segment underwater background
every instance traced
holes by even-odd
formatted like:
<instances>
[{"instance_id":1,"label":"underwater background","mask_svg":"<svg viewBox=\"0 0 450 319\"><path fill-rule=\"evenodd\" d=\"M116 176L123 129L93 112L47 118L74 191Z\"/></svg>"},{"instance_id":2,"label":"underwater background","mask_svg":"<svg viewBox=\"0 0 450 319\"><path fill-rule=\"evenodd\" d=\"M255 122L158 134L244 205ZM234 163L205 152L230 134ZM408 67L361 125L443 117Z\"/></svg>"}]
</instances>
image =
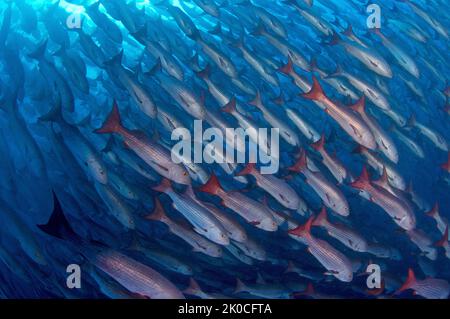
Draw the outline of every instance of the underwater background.
<instances>
[{"instance_id":1,"label":"underwater background","mask_svg":"<svg viewBox=\"0 0 450 319\"><path fill-rule=\"evenodd\" d=\"M66 1L0 0L0 298L439 298L449 298L450 252L447 221L450 217L450 173L449 34L448 3L444 0L420 1L297 0L278 1L260 0L128 1L124 0ZM172 162L170 151L177 141L170 138L176 127L193 131L195 120L202 120L204 128L279 128L279 172L268 176L259 173L260 164ZM369 264L381 271L377 286L368 287ZM250 135L234 148L268 145Z\"/></svg>"}]
</instances>

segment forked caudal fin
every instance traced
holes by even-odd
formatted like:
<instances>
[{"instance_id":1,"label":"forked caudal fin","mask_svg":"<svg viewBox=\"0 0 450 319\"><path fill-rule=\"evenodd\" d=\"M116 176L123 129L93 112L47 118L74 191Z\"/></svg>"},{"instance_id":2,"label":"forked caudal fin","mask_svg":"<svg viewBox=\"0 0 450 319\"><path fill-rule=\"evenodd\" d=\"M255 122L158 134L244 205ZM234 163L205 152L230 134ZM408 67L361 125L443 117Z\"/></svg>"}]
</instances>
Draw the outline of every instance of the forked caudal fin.
<instances>
[{"instance_id":1,"label":"forked caudal fin","mask_svg":"<svg viewBox=\"0 0 450 319\"><path fill-rule=\"evenodd\" d=\"M164 193L165 192L172 189L171 183L169 179L165 178L163 178L160 183L160 184L152 188L153 190Z\"/></svg>"},{"instance_id":2,"label":"forked caudal fin","mask_svg":"<svg viewBox=\"0 0 450 319\"><path fill-rule=\"evenodd\" d=\"M249 104L258 108L259 108L263 105L260 91L258 90L257 89L256 94L253 100L248 102L248 104Z\"/></svg>"},{"instance_id":3,"label":"forked caudal fin","mask_svg":"<svg viewBox=\"0 0 450 319\"><path fill-rule=\"evenodd\" d=\"M433 217L436 217L439 213L439 204L440 203L436 202L432 209L428 212L426 214L427 216L435 218Z\"/></svg>"},{"instance_id":4,"label":"forked caudal fin","mask_svg":"<svg viewBox=\"0 0 450 319\"><path fill-rule=\"evenodd\" d=\"M341 40L341 39L337 33L335 32L334 31L331 39L331 40L328 44L332 46L340 44Z\"/></svg>"},{"instance_id":5,"label":"forked caudal fin","mask_svg":"<svg viewBox=\"0 0 450 319\"><path fill-rule=\"evenodd\" d=\"M341 66L340 64L337 64L335 71L327 75L326 78L330 78L339 77L343 75L344 71Z\"/></svg>"},{"instance_id":6,"label":"forked caudal fin","mask_svg":"<svg viewBox=\"0 0 450 319\"><path fill-rule=\"evenodd\" d=\"M272 99L272 102L277 105L283 105L285 102L283 94L284 93L280 91L280 93L276 98Z\"/></svg>"},{"instance_id":7,"label":"forked caudal fin","mask_svg":"<svg viewBox=\"0 0 450 319\"><path fill-rule=\"evenodd\" d=\"M312 283L310 282L309 282L306 289L303 293L304 295L311 296L314 294L315 294L315 289Z\"/></svg>"},{"instance_id":8,"label":"forked caudal fin","mask_svg":"<svg viewBox=\"0 0 450 319\"><path fill-rule=\"evenodd\" d=\"M389 183L389 179L387 171L386 166L383 166L383 171L381 176L379 180L379 182L380 184L386 186L384 187L388 187L390 185Z\"/></svg>"},{"instance_id":9,"label":"forked caudal fin","mask_svg":"<svg viewBox=\"0 0 450 319\"><path fill-rule=\"evenodd\" d=\"M150 76L153 76L159 73L162 69L162 65L161 58L158 57L155 64L146 74Z\"/></svg>"},{"instance_id":10,"label":"forked caudal fin","mask_svg":"<svg viewBox=\"0 0 450 319\"><path fill-rule=\"evenodd\" d=\"M307 168L307 159L305 150L302 149L300 153L300 156L296 163L292 166L287 169L290 171L291 171L299 173L303 171L303 170Z\"/></svg>"},{"instance_id":11,"label":"forked caudal fin","mask_svg":"<svg viewBox=\"0 0 450 319\"><path fill-rule=\"evenodd\" d=\"M47 46L48 39L46 39L32 52L28 54L29 57L33 59L40 60L44 59Z\"/></svg>"},{"instance_id":12,"label":"forked caudal fin","mask_svg":"<svg viewBox=\"0 0 450 319\"><path fill-rule=\"evenodd\" d=\"M168 221L168 218L162 205L158 197L154 197L154 208L152 213L146 216L145 215L145 219L149 220L165 222Z\"/></svg>"},{"instance_id":13,"label":"forked caudal fin","mask_svg":"<svg viewBox=\"0 0 450 319\"><path fill-rule=\"evenodd\" d=\"M402 286L395 292L395 294L399 294L404 291L413 287L416 282L415 274L411 268L409 268L408 271L408 275L406 280Z\"/></svg>"},{"instance_id":14,"label":"forked caudal fin","mask_svg":"<svg viewBox=\"0 0 450 319\"><path fill-rule=\"evenodd\" d=\"M197 76L201 78L202 79L208 79L211 73L211 67L209 63L207 63L203 70L196 72L195 72Z\"/></svg>"},{"instance_id":15,"label":"forked caudal fin","mask_svg":"<svg viewBox=\"0 0 450 319\"><path fill-rule=\"evenodd\" d=\"M448 156L447 162L441 165L441 168L449 172L450 172L450 153L449 151Z\"/></svg>"},{"instance_id":16,"label":"forked caudal fin","mask_svg":"<svg viewBox=\"0 0 450 319\"><path fill-rule=\"evenodd\" d=\"M358 179L351 183L350 186L357 189L366 189L370 184L370 179L366 166L363 166L362 172Z\"/></svg>"},{"instance_id":17,"label":"forked caudal fin","mask_svg":"<svg viewBox=\"0 0 450 319\"><path fill-rule=\"evenodd\" d=\"M407 127L412 128L416 125L416 117L414 113L412 113L408 119L406 125Z\"/></svg>"},{"instance_id":18,"label":"forked caudal fin","mask_svg":"<svg viewBox=\"0 0 450 319\"><path fill-rule=\"evenodd\" d=\"M328 222L327 216L327 212L325 206L323 206L320 212L314 220L313 222L313 226L322 226Z\"/></svg>"},{"instance_id":19,"label":"forked caudal fin","mask_svg":"<svg viewBox=\"0 0 450 319\"><path fill-rule=\"evenodd\" d=\"M189 282L189 286L184 290L183 289L183 293L195 296L200 293L202 293L202 289L201 288L195 280L194 278L190 278Z\"/></svg>"},{"instance_id":20,"label":"forked caudal fin","mask_svg":"<svg viewBox=\"0 0 450 319\"><path fill-rule=\"evenodd\" d=\"M46 122L59 122L59 121L63 122L64 120L62 113L61 97L60 94L57 94L54 106L49 110L49 112L39 117L39 121Z\"/></svg>"},{"instance_id":21,"label":"forked caudal fin","mask_svg":"<svg viewBox=\"0 0 450 319\"><path fill-rule=\"evenodd\" d=\"M261 19L260 21L259 19L257 27L251 32L251 35L255 36L259 36L264 34L266 31L264 24Z\"/></svg>"},{"instance_id":22,"label":"forked caudal fin","mask_svg":"<svg viewBox=\"0 0 450 319\"><path fill-rule=\"evenodd\" d=\"M226 105L222 107L221 111L227 113L232 114L236 112L237 112L236 103L236 98L233 96L230 100Z\"/></svg>"},{"instance_id":23,"label":"forked caudal fin","mask_svg":"<svg viewBox=\"0 0 450 319\"><path fill-rule=\"evenodd\" d=\"M244 169L239 172L234 175L236 176L240 176L251 175L255 170L255 163L248 163Z\"/></svg>"},{"instance_id":24,"label":"forked caudal fin","mask_svg":"<svg viewBox=\"0 0 450 319\"><path fill-rule=\"evenodd\" d=\"M248 292L248 289L246 285L238 278L236 280L236 286L234 291L234 295L235 294L243 292Z\"/></svg>"},{"instance_id":25,"label":"forked caudal fin","mask_svg":"<svg viewBox=\"0 0 450 319\"><path fill-rule=\"evenodd\" d=\"M366 290L366 293L371 296L378 296L382 294L384 292L385 288L385 280L383 279L382 278L380 288L370 289L372 290Z\"/></svg>"},{"instance_id":26,"label":"forked caudal fin","mask_svg":"<svg viewBox=\"0 0 450 319\"><path fill-rule=\"evenodd\" d=\"M215 174L211 174L211 176L207 183L200 187L199 189L200 191L215 195L218 195L222 189L217 177Z\"/></svg>"},{"instance_id":27,"label":"forked caudal fin","mask_svg":"<svg viewBox=\"0 0 450 319\"><path fill-rule=\"evenodd\" d=\"M309 296L313 296L315 293L315 289L312 283L310 282L309 282L305 290L300 292L296 292L292 293L292 296L295 297Z\"/></svg>"},{"instance_id":28,"label":"forked caudal fin","mask_svg":"<svg viewBox=\"0 0 450 319\"><path fill-rule=\"evenodd\" d=\"M311 147L317 151L319 151L324 150L325 140L325 136L326 135L322 134L320 139L317 141L311 144Z\"/></svg>"},{"instance_id":29,"label":"forked caudal fin","mask_svg":"<svg viewBox=\"0 0 450 319\"><path fill-rule=\"evenodd\" d=\"M286 75L289 75L293 73L294 71L293 62L291 58L289 57L288 56L288 60L287 64L284 65L279 68L278 71Z\"/></svg>"},{"instance_id":30,"label":"forked caudal fin","mask_svg":"<svg viewBox=\"0 0 450 319\"><path fill-rule=\"evenodd\" d=\"M296 228L289 230L288 233L295 236L300 237L307 238L311 237L311 227L313 223L314 219L314 216L311 216L304 225L301 225Z\"/></svg>"},{"instance_id":31,"label":"forked caudal fin","mask_svg":"<svg viewBox=\"0 0 450 319\"><path fill-rule=\"evenodd\" d=\"M447 225L443 235L441 239L435 243L435 246L438 247L445 247L445 245L448 245L449 238L448 235L448 223Z\"/></svg>"},{"instance_id":32,"label":"forked caudal fin","mask_svg":"<svg viewBox=\"0 0 450 319\"><path fill-rule=\"evenodd\" d=\"M365 147L361 145L359 145L351 152L354 154L363 154L369 150Z\"/></svg>"},{"instance_id":33,"label":"forked caudal fin","mask_svg":"<svg viewBox=\"0 0 450 319\"><path fill-rule=\"evenodd\" d=\"M294 261L289 260L288 263L288 265L284 272L285 274L288 273L292 273L296 272L297 268L293 262Z\"/></svg>"},{"instance_id":34,"label":"forked caudal fin","mask_svg":"<svg viewBox=\"0 0 450 319\"><path fill-rule=\"evenodd\" d=\"M316 57L314 55L312 58L311 56L310 63L310 68L312 71L316 71L314 70L318 69L318 62Z\"/></svg>"},{"instance_id":35,"label":"forked caudal fin","mask_svg":"<svg viewBox=\"0 0 450 319\"><path fill-rule=\"evenodd\" d=\"M207 31L211 34L216 35L222 35L222 27L220 22L219 22L212 28L214 29Z\"/></svg>"},{"instance_id":36,"label":"forked caudal fin","mask_svg":"<svg viewBox=\"0 0 450 319\"><path fill-rule=\"evenodd\" d=\"M342 32L342 34L343 34L348 37L350 37L354 35L353 28L351 24L349 22L348 25L347 29Z\"/></svg>"},{"instance_id":37,"label":"forked caudal fin","mask_svg":"<svg viewBox=\"0 0 450 319\"><path fill-rule=\"evenodd\" d=\"M360 114L364 114L365 113L365 109L366 101L365 95L361 95L363 96L354 104L350 106L351 109L356 112Z\"/></svg>"},{"instance_id":38,"label":"forked caudal fin","mask_svg":"<svg viewBox=\"0 0 450 319\"><path fill-rule=\"evenodd\" d=\"M312 87L309 92L299 95L306 99L316 101L322 101L327 98L319 82L315 76L312 77L313 83Z\"/></svg>"},{"instance_id":39,"label":"forked caudal fin","mask_svg":"<svg viewBox=\"0 0 450 319\"><path fill-rule=\"evenodd\" d=\"M121 121L119 110L117 104L117 103L114 99L112 110L101 127L98 129L94 131L99 134L118 133L122 131L123 127Z\"/></svg>"},{"instance_id":40,"label":"forked caudal fin","mask_svg":"<svg viewBox=\"0 0 450 319\"><path fill-rule=\"evenodd\" d=\"M47 223L42 225L37 225L39 229L51 236L61 239L63 239L75 241L79 241L79 237L73 230L66 218L63 211L62 207L54 191L53 192L53 210L51 215Z\"/></svg>"}]
</instances>

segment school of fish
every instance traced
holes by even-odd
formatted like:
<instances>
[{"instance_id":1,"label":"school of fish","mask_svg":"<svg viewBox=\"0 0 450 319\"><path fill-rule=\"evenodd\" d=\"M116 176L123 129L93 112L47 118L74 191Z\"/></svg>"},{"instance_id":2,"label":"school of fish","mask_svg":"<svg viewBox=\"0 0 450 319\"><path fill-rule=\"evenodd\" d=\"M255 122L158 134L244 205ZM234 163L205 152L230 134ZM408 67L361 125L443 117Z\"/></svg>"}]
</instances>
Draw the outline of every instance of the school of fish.
<instances>
[{"instance_id":1,"label":"school of fish","mask_svg":"<svg viewBox=\"0 0 450 319\"><path fill-rule=\"evenodd\" d=\"M375 0L381 19L379 26L369 27L372 12L363 0L60 0L54 1L0 0L0 257L0 298L269 298L412 298L445 299L450 295L450 246L448 232L450 204L450 52L448 6L445 0ZM225 152L204 141L202 146L224 161L210 164L189 161L190 153L173 162L173 131L181 127L193 132L194 120L201 120L205 128L279 129L278 147L257 136L223 140L237 152L245 152L251 144L270 152L278 149L279 171L274 174L262 174L259 163L234 163ZM79 265L81 288L68 288L68 265ZM368 286L373 264L381 269L377 287Z\"/></svg>"}]
</instances>

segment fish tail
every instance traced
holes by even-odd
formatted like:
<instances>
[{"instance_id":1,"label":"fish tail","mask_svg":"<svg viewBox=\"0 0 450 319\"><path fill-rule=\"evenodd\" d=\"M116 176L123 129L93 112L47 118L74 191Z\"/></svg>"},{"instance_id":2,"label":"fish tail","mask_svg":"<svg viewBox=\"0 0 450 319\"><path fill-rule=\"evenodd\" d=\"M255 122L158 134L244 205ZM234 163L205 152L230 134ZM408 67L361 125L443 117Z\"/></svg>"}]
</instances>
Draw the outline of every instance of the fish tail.
<instances>
[{"instance_id":1,"label":"fish tail","mask_svg":"<svg viewBox=\"0 0 450 319\"><path fill-rule=\"evenodd\" d=\"M327 212L325 206L323 206L319 214L314 220L313 225L316 226L321 226L328 221L327 218Z\"/></svg>"},{"instance_id":2,"label":"fish tail","mask_svg":"<svg viewBox=\"0 0 450 319\"><path fill-rule=\"evenodd\" d=\"M110 59L102 63L106 66L114 66L121 65L121 63L123 55L123 48L118 54L114 56Z\"/></svg>"},{"instance_id":3,"label":"fish tail","mask_svg":"<svg viewBox=\"0 0 450 319\"><path fill-rule=\"evenodd\" d=\"M199 57L198 52L195 52L193 56L190 58L189 63L194 66L195 66L196 69L200 69L199 62Z\"/></svg>"},{"instance_id":4,"label":"fish tail","mask_svg":"<svg viewBox=\"0 0 450 319\"><path fill-rule=\"evenodd\" d=\"M119 110L117 104L117 103L114 99L112 111L111 112L108 116L103 124L99 129L95 130L96 133L100 134L117 133L122 131L123 127L121 121Z\"/></svg>"},{"instance_id":5,"label":"fish tail","mask_svg":"<svg viewBox=\"0 0 450 319\"><path fill-rule=\"evenodd\" d=\"M237 176L242 176L249 175L253 173L255 169L255 163L248 163L244 169L234 175Z\"/></svg>"},{"instance_id":6,"label":"fish tail","mask_svg":"<svg viewBox=\"0 0 450 319\"><path fill-rule=\"evenodd\" d=\"M369 31L377 35L378 36L382 37L383 36L380 28L373 28L369 29Z\"/></svg>"},{"instance_id":7,"label":"fish tail","mask_svg":"<svg viewBox=\"0 0 450 319\"><path fill-rule=\"evenodd\" d=\"M366 293L371 296L378 296L382 294L384 292L385 288L385 280L383 279L382 278L380 288L372 289L370 290L366 290Z\"/></svg>"},{"instance_id":8,"label":"fish tail","mask_svg":"<svg viewBox=\"0 0 450 319\"><path fill-rule=\"evenodd\" d=\"M366 166L363 166L362 172L358 179L351 183L350 186L357 189L365 189L369 184L370 186L370 179Z\"/></svg>"},{"instance_id":9,"label":"fish tail","mask_svg":"<svg viewBox=\"0 0 450 319\"><path fill-rule=\"evenodd\" d=\"M285 274L287 273L291 273L295 272L296 268L295 264L290 260L288 261L288 265L284 272Z\"/></svg>"},{"instance_id":10,"label":"fish tail","mask_svg":"<svg viewBox=\"0 0 450 319\"><path fill-rule=\"evenodd\" d=\"M158 58L155 64L147 73L148 75L152 76L156 74L160 71L162 70L162 65L161 60L162 59Z\"/></svg>"},{"instance_id":11,"label":"fish tail","mask_svg":"<svg viewBox=\"0 0 450 319\"><path fill-rule=\"evenodd\" d=\"M196 72L195 72L197 76L201 78L202 79L208 79L210 77L211 71L211 67L209 63L207 63L203 70Z\"/></svg>"},{"instance_id":12,"label":"fish tail","mask_svg":"<svg viewBox=\"0 0 450 319\"><path fill-rule=\"evenodd\" d=\"M261 94L259 90L257 90L254 99L247 103L258 108L260 108L262 104L262 101Z\"/></svg>"},{"instance_id":13,"label":"fish tail","mask_svg":"<svg viewBox=\"0 0 450 319\"><path fill-rule=\"evenodd\" d=\"M238 278L236 280L236 286L234 291L234 295L235 294L248 291L248 289L246 285Z\"/></svg>"},{"instance_id":14,"label":"fish tail","mask_svg":"<svg viewBox=\"0 0 450 319\"><path fill-rule=\"evenodd\" d=\"M441 168L447 171L450 171L450 153L449 151L448 156L447 162L441 165Z\"/></svg>"},{"instance_id":15,"label":"fish tail","mask_svg":"<svg viewBox=\"0 0 450 319\"><path fill-rule=\"evenodd\" d=\"M51 110L47 113L39 117L39 121L46 122L57 122L61 120L63 121L62 111L61 98L60 94L57 94L56 100L54 105Z\"/></svg>"},{"instance_id":16,"label":"fish tail","mask_svg":"<svg viewBox=\"0 0 450 319\"><path fill-rule=\"evenodd\" d=\"M351 109L356 112L360 114L363 114L365 111L366 100L365 95L362 95L360 99L354 104L350 106Z\"/></svg>"},{"instance_id":17,"label":"fish tail","mask_svg":"<svg viewBox=\"0 0 450 319\"><path fill-rule=\"evenodd\" d=\"M346 29L347 30L345 30L341 33L348 37L353 36L354 34L352 24L348 23L348 25Z\"/></svg>"},{"instance_id":18,"label":"fish tail","mask_svg":"<svg viewBox=\"0 0 450 319\"><path fill-rule=\"evenodd\" d=\"M283 93L281 90L280 93L276 98L272 99L272 102L276 104L277 105L283 105L285 102L284 95L283 97Z\"/></svg>"},{"instance_id":19,"label":"fish tail","mask_svg":"<svg viewBox=\"0 0 450 319\"><path fill-rule=\"evenodd\" d=\"M154 190L160 192L164 192L171 189L171 182L167 178L163 178L160 184L152 188Z\"/></svg>"},{"instance_id":20,"label":"fish tail","mask_svg":"<svg viewBox=\"0 0 450 319\"><path fill-rule=\"evenodd\" d=\"M412 113L407 121L406 126L411 128L415 126L416 124L416 117L414 113Z\"/></svg>"},{"instance_id":21,"label":"fish tail","mask_svg":"<svg viewBox=\"0 0 450 319\"><path fill-rule=\"evenodd\" d=\"M310 69L312 70L316 70L318 67L318 62L316 57L314 56L312 56L310 60Z\"/></svg>"},{"instance_id":22,"label":"fish tail","mask_svg":"<svg viewBox=\"0 0 450 319\"><path fill-rule=\"evenodd\" d=\"M28 54L29 57L33 59L39 60L44 59L47 46L48 39L46 39L32 52Z\"/></svg>"},{"instance_id":23,"label":"fish tail","mask_svg":"<svg viewBox=\"0 0 450 319\"><path fill-rule=\"evenodd\" d=\"M298 173L302 171L306 168L307 168L307 161L306 154L305 150L302 149L300 153L300 156L296 163L292 166L287 169L290 171L296 172Z\"/></svg>"},{"instance_id":24,"label":"fish tail","mask_svg":"<svg viewBox=\"0 0 450 319\"><path fill-rule=\"evenodd\" d=\"M436 202L432 209L428 212L426 212L426 215L430 217L434 217L438 215L439 211L439 206L438 202Z\"/></svg>"},{"instance_id":25,"label":"fish tail","mask_svg":"<svg viewBox=\"0 0 450 319\"><path fill-rule=\"evenodd\" d=\"M61 44L59 49L55 51L52 55L54 56L58 56L59 57L63 56L66 50L66 47L64 43L62 44Z\"/></svg>"},{"instance_id":26,"label":"fish tail","mask_svg":"<svg viewBox=\"0 0 450 319\"><path fill-rule=\"evenodd\" d=\"M53 210L51 216L46 224L37 225L39 229L49 235L57 238L66 240L79 241L79 237L73 230L66 218L60 203L54 191L53 192Z\"/></svg>"},{"instance_id":27,"label":"fish tail","mask_svg":"<svg viewBox=\"0 0 450 319\"><path fill-rule=\"evenodd\" d=\"M152 213L146 216L145 215L145 219L155 221L159 221L164 222L168 221L168 218L162 205L158 197L155 197L154 200L154 208Z\"/></svg>"},{"instance_id":28,"label":"fish tail","mask_svg":"<svg viewBox=\"0 0 450 319\"><path fill-rule=\"evenodd\" d=\"M359 145L351 152L354 154L361 154L367 150L367 148L363 147L365 146Z\"/></svg>"},{"instance_id":29,"label":"fish tail","mask_svg":"<svg viewBox=\"0 0 450 319\"><path fill-rule=\"evenodd\" d=\"M195 280L194 278L190 278L189 282L189 286L184 290L183 289L183 293L195 296L196 295L202 292L201 288Z\"/></svg>"},{"instance_id":30,"label":"fish tail","mask_svg":"<svg viewBox=\"0 0 450 319\"><path fill-rule=\"evenodd\" d=\"M316 101L320 101L326 98L324 91L319 82L315 76L313 76L312 81L313 79L313 84L311 90L308 92L300 95L304 98L310 100Z\"/></svg>"},{"instance_id":31,"label":"fish tail","mask_svg":"<svg viewBox=\"0 0 450 319\"><path fill-rule=\"evenodd\" d=\"M394 294L398 294L406 290L411 288L416 282L416 280L414 272L410 267L408 270L408 275L406 280L404 283Z\"/></svg>"},{"instance_id":32,"label":"fish tail","mask_svg":"<svg viewBox=\"0 0 450 319\"><path fill-rule=\"evenodd\" d=\"M434 246L439 247L443 247L447 244L449 239L448 234L448 223L446 227L446 228L442 237L442 238L435 243Z\"/></svg>"},{"instance_id":33,"label":"fish tail","mask_svg":"<svg viewBox=\"0 0 450 319\"><path fill-rule=\"evenodd\" d=\"M340 64L337 64L336 68L334 72L327 75L326 78L338 77L342 75L344 71L343 70Z\"/></svg>"},{"instance_id":34,"label":"fish tail","mask_svg":"<svg viewBox=\"0 0 450 319\"><path fill-rule=\"evenodd\" d=\"M141 39L146 39L148 36L148 31L147 33L148 27L147 29L147 24L145 24L135 32L130 34L133 36L133 37L140 40Z\"/></svg>"},{"instance_id":35,"label":"fish tail","mask_svg":"<svg viewBox=\"0 0 450 319\"><path fill-rule=\"evenodd\" d=\"M334 31L331 39L331 41L327 44L332 46L337 45L341 42L341 37L340 39L339 35L335 32Z\"/></svg>"},{"instance_id":36,"label":"fish tail","mask_svg":"<svg viewBox=\"0 0 450 319\"><path fill-rule=\"evenodd\" d=\"M265 28L263 22L260 20L259 19L257 27L251 32L251 35L256 36L260 36L264 34L265 30Z\"/></svg>"},{"instance_id":37,"label":"fish tail","mask_svg":"<svg viewBox=\"0 0 450 319\"><path fill-rule=\"evenodd\" d=\"M307 286L307 287L304 292L301 293L304 295L311 296L315 293L315 289L312 283L310 281Z\"/></svg>"},{"instance_id":38,"label":"fish tail","mask_svg":"<svg viewBox=\"0 0 450 319\"><path fill-rule=\"evenodd\" d=\"M289 56L288 58L288 63L282 66L278 69L278 71L286 75L290 75L294 71L293 66L293 62L291 58Z\"/></svg>"},{"instance_id":39,"label":"fish tail","mask_svg":"<svg viewBox=\"0 0 450 319\"><path fill-rule=\"evenodd\" d=\"M311 228L314 220L314 216L312 215L304 225L301 225L295 228L288 231L289 234L299 237L307 238L311 237Z\"/></svg>"},{"instance_id":40,"label":"fish tail","mask_svg":"<svg viewBox=\"0 0 450 319\"><path fill-rule=\"evenodd\" d=\"M223 107L222 107L221 111L227 113L232 114L236 112L237 112L236 105L236 98L234 97L232 97L230 101Z\"/></svg>"},{"instance_id":41,"label":"fish tail","mask_svg":"<svg viewBox=\"0 0 450 319\"><path fill-rule=\"evenodd\" d=\"M311 144L311 147L317 151L319 151L324 150L325 142L325 136L326 135L322 134L320 139L317 141Z\"/></svg>"},{"instance_id":42,"label":"fish tail","mask_svg":"<svg viewBox=\"0 0 450 319\"><path fill-rule=\"evenodd\" d=\"M211 174L211 176L207 183L203 185L199 188L200 191L215 195L216 195L220 192L221 188L221 186L216 175L215 174Z\"/></svg>"},{"instance_id":43,"label":"fish tail","mask_svg":"<svg viewBox=\"0 0 450 319\"><path fill-rule=\"evenodd\" d=\"M208 32L211 34L218 35L222 35L222 27L220 22L218 22L215 27L211 30Z\"/></svg>"}]
</instances>

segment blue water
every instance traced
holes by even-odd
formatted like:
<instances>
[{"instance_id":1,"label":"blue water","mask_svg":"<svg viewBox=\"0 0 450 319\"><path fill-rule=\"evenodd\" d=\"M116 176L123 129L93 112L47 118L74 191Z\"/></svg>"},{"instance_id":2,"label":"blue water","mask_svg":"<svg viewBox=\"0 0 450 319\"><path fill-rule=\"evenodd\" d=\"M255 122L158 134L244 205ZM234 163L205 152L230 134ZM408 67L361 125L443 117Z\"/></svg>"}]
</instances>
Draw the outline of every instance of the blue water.
<instances>
[{"instance_id":1,"label":"blue water","mask_svg":"<svg viewBox=\"0 0 450 319\"><path fill-rule=\"evenodd\" d=\"M420 75L416 77L402 67L390 48L368 29L366 5L361 1L316 0L311 8L299 0L299 6L326 24L321 32L292 6L281 1L252 0L252 4L214 0L220 16L216 17L203 10L198 3L211 1L174 1L158 4L152 1L102 1L98 11L114 26L115 35L122 41L114 40L112 26L96 24L88 7L96 1L61 1L55 5L48 1L0 1L0 105L0 215L0 298L101 298L136 297L120 281L98 268L80 244L68 238L58 239L42 231L37 225L46 224L54 208L52 190L56 195L72 228L85 243L101 243L102 249L110 248L156 270L182 291L193 277L205 292L238 298L257 297L292 297L291 293L303 291L310 282L323 297L374 298L366 292L366 276L359 276L370 262L380 265L382 278L389 282L381 296L390 296L405 280L408 268L414 269L417 279L432 277L450 281L449 261L443 248L433 246L442 236L434 220L425 214L438 202L441 217L450 220L450 173L440 166L447 161L450 133L448 104L449 44L449 22L446 1L413 1L415 6L397 1L373 1L380 7L381 33L416 63ZM284 207L247 176L247 183L241 183L217 164L200 164L207 176L215 172L225 190L242 190L242 194L261 202L265 196L272 211L286 211L298 225L304 224L310 214L318 214L323 201L301 176L292 177L287 168L293 164L300 148L306 149L327 181L334 185L339 184L310 145L312 141L299 130L285 112L293 109L320 134L325 134L327 152L336 156L355 179L366 164L373 179L380 178L381 168L374 169L364 157L354 152L357 144L327 112L298 94L307 93L276 69L288 62L288 57L264 36L254 34L259 24L287 47L296 49L308 63L315 58L321 70L330 76L338 66L374 87L385 96L393 112L390 116L368 99L366 111L393 140L399 155L398 163L391 162L379 149L373 152L399 173L406 186L412 185L414 192L398 191L414 210L417 229L423 232L433 256L424 254L382 208L359 195L347 179L337 187L349 203L350 215L345 218L328 209L329 220L352 228L370 244L385 247L388 256L382 257L366 252L354 252L318 227L313 228L313 235L326 241L356 265L352 282L341 282L330 273L306 250L306 246L287 236L288 225L281 223L276 232L267 232L249 223L221 203L218 198L199 191L198 187L205 182L191 175L195 193L201 201L212 203L244 228L249 238L265 251L265 261L246 255L249 265L234 257L223 247L223 256L217 258L193 251L187 242L171 233L167 226L144 218L154 210L154 198L159 197L170 218L190 227L188 220L173 207L170 197L152 190L161 177L115 134L96 134L116 99L125 127L142 132L150 139L169 148L175 144L167 127L144 111L121 78L125 71L151 98L157 107L192 131L194 118L161 83L168 74L165 68L152 75L150 71L158 63L155 55L146 50L137 33L147 27L145 39L156 42L182 68L182 85L195 95L207 112L215 112L234 128L240 125L234 117L219 111L223 106L196 73L210 64L212 72L211 80L228 98L237 97L239 111L261 128L271 128L271 123L260 111L249 103L260 90L264 103L279 120L293 130L301 142L295 146L280 140L280 169L276 176L287 182L308 205L308 212L297 212ZM349 23L357 37L388 64L393 74L391 78L377 74L349 53L342 44L330 45L333 29L348 45L359 46L343 34ZM174 257L193 269L189 274L177 272L133 249L137 238L140 244ZM330 100L349 105L356 101L342 95L320 73L303 70L297 63L294 70L310 83L314 73ZM277 79L278 85L270 84L244 57L240 49L232 44L242 35L246 46ZM238 75L234 78L222 70L206 51L201 41L215 46L235 67ZM248 285L277 286L277 292L270 296L235 291L237 277ZM66 266L80 264L82 288L68 289ZM202 36L200 40L189 34L175 19L178 11L184 12ZM60 100L66 123L45 121L41 118L55 107ZM266 13L285 28L285 39L264 17ZM305 274L285 273L289 260L302 269ZM342 77L336 77L359 97L364 93ZM121 218L125 211L133 221L133 227L127 227ZM105 63L123 51L123 56L117 64ZM396 132L418 145L416 152ZM41 57L31 54L46 41ZM409 290L398 297L415 299ZM235 84L239 78L252 93ZM281 94L284 101L280 106L273 102ZM266 284L257 283L257 274L264 278ZM212 32L219 24L222 28L219 34ZM180 194L185 187L178 185L174 187ZM198 53L199 63L192 62Z\"/></svg>"}]
</instances>

